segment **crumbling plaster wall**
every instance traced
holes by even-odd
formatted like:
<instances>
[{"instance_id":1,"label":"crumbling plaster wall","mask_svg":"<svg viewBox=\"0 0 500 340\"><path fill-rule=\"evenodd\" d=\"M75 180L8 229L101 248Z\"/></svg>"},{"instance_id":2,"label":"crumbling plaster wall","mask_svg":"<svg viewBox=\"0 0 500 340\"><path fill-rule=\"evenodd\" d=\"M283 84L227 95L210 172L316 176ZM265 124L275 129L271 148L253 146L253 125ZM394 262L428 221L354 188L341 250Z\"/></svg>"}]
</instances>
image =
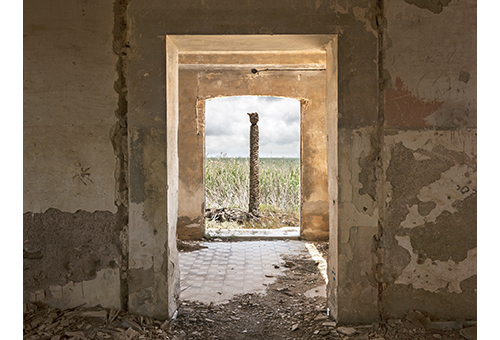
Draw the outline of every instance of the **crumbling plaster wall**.
<instances>
[{"instance_id":1,"label":"crumbling plaster wall","mask_svg":"<svg viewBox=\"0 0 500 340\"><path fill-rule=\"evenodd\" d=\"M122 251L120 235L123 224L123 215L115 203L115 180L116 158L112 140L115 129L118 95L113 86L118 76L115 67L118 59L113 48L117 38L113 33L115 24L114 6L111 1L96 3L76 1L24 1L24 8L24 165L24 220L24 257L24 301L42 301L58 307L70 307L84 303L119 308L121 304L120 290Z\"/></svg>"},{"instance_id":2,"label":"crumbling plaster wall","mask_svg":"<svg viewBox=\"0 0 500 340\"><path fill-rule=\"evenodd\" d=\"M177 231L180 238L201 238L204 234L204 188L203 184L204 164L204 113L197 110L197 103L216 97L225 96L257 95L291 97L302 101L301 124L301 176L302 180L301 201L301 235L308 240L327 240L329 231L328 216L328 178L326 156L326 138L325 71L279 71L251 73L251 65L244 70L224 70L202 71L180 70L180 87L179 163L182 170L179 177L179 215Z\"/></svg>"},{"instance_id":3,"label":"crumbling plaster wall","mask_svg":"<svg viewBox=\"0 0 500 340\"><path fill-rule=\"evenodd\" d=\"M383 265L379 274L384 288L380 296L381 313L385 317L401 317L410 309L417 309L435 319L476 318L477 259L476 208L477 204L476 99L476 1L452 1L442 6L436 6L436 2L402 2L386 2L385 14L387 22L384 37L385 129L383 159L383 167L386 179L383 190L387 207L384 218L384 228L380 246L384 248Z\"/></svg>"},{"instance_id":4,"label":"crumbling plaster wall","mask_svg":"<svg viewBox=\"0 0 500 340\"><path fill-rule=\"evenodd\" d=\"M175 172L175 160L167 159L166 139L177 135L171 131L167 137L166 91L165 34L338 34L338 181L338 233L330 236L328 303L340 323L375 321L379 317L401 316L415 307L435 318L475 317L476 286L475 247L476 102L475 1L465 0L447 2L427 1L286 1L282 0L216 1L123 1L94 3L56 0L24 3L24 171L25 299L48 300L67 307L85 302L117 307L130 294L133 311L165 318L175 310L178 275L175 240L166 224L175 225L176 213L167 212L167 176L167 166ZM136 230L130 245L142 255L129 265L128 278L118 268L126 264L127 247L126 217L133 221ZM54 265L55 271L43 270L40 280L34 268ZM130 172L130 209L128 205L127 168ZM89 167L90 176L81 171Z\"/></svg>"}]
</instances>

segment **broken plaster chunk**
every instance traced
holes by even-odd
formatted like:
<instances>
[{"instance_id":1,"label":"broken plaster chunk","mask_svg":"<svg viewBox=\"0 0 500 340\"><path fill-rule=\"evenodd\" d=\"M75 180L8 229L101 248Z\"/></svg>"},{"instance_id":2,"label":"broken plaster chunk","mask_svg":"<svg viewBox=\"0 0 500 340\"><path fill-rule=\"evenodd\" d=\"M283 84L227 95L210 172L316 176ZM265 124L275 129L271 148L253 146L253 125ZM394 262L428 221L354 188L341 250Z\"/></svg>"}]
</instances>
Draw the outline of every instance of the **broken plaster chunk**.
<instances>
[{"instance_id":1,"label":"broken plaster chunk","mask_svg":"<svg viewBox=\"0 0 500 340\"><path fill-rule=\"evenodd\" d=\"M63 288L60 286L49 286L50 295L51 295L53 299L62 299L63 297Z\"/></svg>"},{"instance_id":2,"label":"broken plaster chunk","mask_svg":"<svg viewBox=\"0 0 500 340\"><path fill-rule=\"evenodd\" d=\"M323 322L322 325L328 327L335 327L337 326L336 322L332 321L328 321L330 322Z\"/></svg>"},{"instance_id":3,"label":"broken plaster chunk","mask_svg":"<svg viewBox=\"0 0 500 340\"><path fill-rule=\"evenodd\" d=\"M426 319L426 318L420 311L416 310L410 310L406 318L415 328L424 328L424 326L428 325L430 321L431 320Z\"/></svg>"},{"instance_id":4,"label":"broken plaster chunk","mask_svg":"<svg viewBox=\"0 0 500 340\"><path fill-rule=\"evenodd\" d=\"M337 332L348 336L354 335L357 331L355 328L349 327L339 327L338 329L337 327Z\"/></svg>"},{"instance_id":5,"label":"broken plaster chunk","mask_svg":"<svg viewBox=\"0 0 500 340\"><path fill-rule=\"evenodd\" d=\"M459 328L459 326L457 322L453 321L440 321L436 322L430 322L427 327L428 329L445 330L458 330Z\"/></svg>"},{"instance_id":6,"label":"broken plaster chunk","mask_svg":"<svg viewBox=\"0 0 500 340\"><path fill-rule=\"evenodd\" d=\"M130 327L123 333L126 335L130 337L133 337L139 334L137 331L136 331L131 327Z\"/></svg>"},{"instance_id":7,"label":"broken plaster chunk","mask_svg":"<svg viewBox=\"0 0 500 340\"><path fill-rule=\"evenodd\" d=\"M460 334L467 339L472 340L477 340L477 326L475 326L466 328L460 330Z\"/></svg>"},{"instance_id":8,"label":"broken plaster chunk","mask_svg":"<svg viewBox=\"0 0 500 340\"><path fill-rule=\"evenodd\" d=\"M369 340L369 335L366 333L358 335L353 339L356 340Z\"/></svg>"},{"instance_id":9,"label":"broken plaster chunk","mask_svg":"<svg viewBox=\"0 0 500 340\"><path fill-rule=\"evenodd\" d=\"M413 152L413 157L414 155L415 160L420 161L432 159L430 157L424 154L417 152Z\"/></svg>"},{"instance_id":10,"label":"broken plaster chunk","mask_svg":"<svg viewBox=\"0 0 500 340\"><path fill-rule=\"evenodd\" d=\"M141 331L141 326L135 322L127 318L123 318L122 325L123 326L129 328L131 327L132 328L137 331Z\"/></svg>"},{"instance_id":11,"label":"broken plaster chunk","mask_svg":"<svg viewBox=\"0 0 500 340\"><path fill-rule=\"evenodd\" d=\"M327 320L329 318L326 315L318 314L315 318L314 320L317 321Z\"/></svg>"},{"instance_id":12,"label":"broken plaster chunk","mask_svg":"<svg viewBox=\"0 0 500 340\"><path fill-rule=\"evenodd\" d=\"M45 292L44 290L40 290L32 293L30 293L30 301L33 302L37 302L41 301L45 299Z\"/></svg>"},{"instance_id":13,"label":"broken plaster chunk","mask_svg":"<svg viewBox=\"0 0 500 340\"><path fill-rule=\"evenodd\" d=\"M70 336L77 339L82 339L86 340L86 338L83 332L81 331L76 332L72 332L68 331L69 332L65 332L65 335L69 337Z\"/></svg>"},{"instance_id":14,"label":"broken plaster chunk","mask_svg":"<svg viewBox=\"0 0 500 340\"><path fill-rule=\"evenodd\" d=\"M104 320L104 321L107 320L107 311L105 310L102 310L98 311L85 311L80 313L80 316L85 317L94 318L98 318Z\"/></svg>"}]
</instances>

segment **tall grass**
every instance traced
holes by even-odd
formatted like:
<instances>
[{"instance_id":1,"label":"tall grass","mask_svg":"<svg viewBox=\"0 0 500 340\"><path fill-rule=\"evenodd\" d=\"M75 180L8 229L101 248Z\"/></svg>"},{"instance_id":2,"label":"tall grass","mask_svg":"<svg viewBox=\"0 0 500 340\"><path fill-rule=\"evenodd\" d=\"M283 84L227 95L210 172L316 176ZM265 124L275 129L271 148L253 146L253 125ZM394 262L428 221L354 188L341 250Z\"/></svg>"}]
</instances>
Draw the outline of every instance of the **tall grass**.
<instances>
[{"instance_id":1,"label":"tall grass","mask_svg":"<svg viewBox=\"0 0 500 340\"><path fill-rule=\"evenodd\" d=\"M248 210L249 166L249 158L234 158L218 157L206 159L206 204L208 208L236 208L244 210ZM300 183L299 160L282 158L259 158L260 199L261 209L292 213L298 215L300 203Z\"/></svg>"}]
</instances>

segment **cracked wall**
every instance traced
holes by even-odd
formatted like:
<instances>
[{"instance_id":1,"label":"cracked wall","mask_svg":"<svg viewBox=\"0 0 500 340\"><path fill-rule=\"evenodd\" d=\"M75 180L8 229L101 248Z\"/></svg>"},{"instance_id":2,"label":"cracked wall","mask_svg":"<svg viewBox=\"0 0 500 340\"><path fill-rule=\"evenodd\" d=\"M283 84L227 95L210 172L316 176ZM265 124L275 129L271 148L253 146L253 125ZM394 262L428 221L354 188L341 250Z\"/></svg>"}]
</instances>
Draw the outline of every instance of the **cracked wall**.
<instances>
[{"instance_id":1,"label":"cracked wall","mask_svg":"<svg viewBox=\"0 0 500 340\"><path fill-rule=\"evenodd\" d=\"M372 322L379 317L401 317L411 309L418 309L435 319L453 319L458 315L476 318L476 110L476 3L472 1L292 1L270 0L201 2L107 1L101 3L57 1L24 3L24 172L25 300L50 300L52 304L69 306L86 302L110 307L126 304L139 314L165 318L175 311L179 277L175 239L177 186L176 171L177 132L170 128L176 124L177 93L165 94L176 84L172 65L178 62L174 46L164 39L167 34L338 34L338 41L338 173L338 202L328 202L338 208L338 215L330 218L331 225L338 225L338 233L330 233L328 304L339 323ZM56 260L57 248L48 236L67 241L65 255ZM47 275L34 272L36 267L46 268ZM52 262L56 271L47 269Z\"/></svg>"},{"instance_id":2,"label":"cracked wall","mask_svg":"<svg viewBox=\"0 0 500 340\"><path fill-rule=\"evenodd\" d=\"M476 4L472 1L451 2L405 1L409 3L387 3L385 13L387 24L384 37L385 123L384 150L383 154L385 178L384 187L386 209L382 243L385 251L380 281L385 286L379 305L383 317L402 317L409 309L417 309L434 319L453 320L460 317L476 319L477 245L477 193L476 72Z\"/></svg>"},{"instance_id":3,"label":"cracked wall","mask_svg":"<svg viewBox=\"0 0 500 340\"><path fill-rule=\"evenodd\" d=\"M83 303L118 308L122 305L121 283L123 254L122 249L122 232L128 213L122 209L128 200L125 186L115 180L118 158L126 163L126 122L118 116L125 114L123 108L117 108L117 91L114 86L117 76L116 15L117 7L110 1L98 4L75 1L53 1L49 3L28 1L24 6L24 165L24 197L23 242L24 266L24 301L41 301L57 307L71 307Z\"/></svg>"},{"instance_id":4,"label":"cracked wall","mask_svg":"<svg viewBox=\"0 0 500 340\"><path fill-rule=\"evenodd\" d=\"M477 202L476 133L474 128L455 131L447 130L437 132L432 130L402 131L385 138L386 147L387 203L387 225L384 231L384 242L386 250L383 273L383 281L388 284L383 303L385 314L393 316L400 316L413 306L435 318L454 319L460 317L475 318L476 308L475 304L476 288L466 282L476 281L477 243L476 222L477 214ZM424 298L432 294L436 295L426 303Z\"/></svg>"}]
</instances>

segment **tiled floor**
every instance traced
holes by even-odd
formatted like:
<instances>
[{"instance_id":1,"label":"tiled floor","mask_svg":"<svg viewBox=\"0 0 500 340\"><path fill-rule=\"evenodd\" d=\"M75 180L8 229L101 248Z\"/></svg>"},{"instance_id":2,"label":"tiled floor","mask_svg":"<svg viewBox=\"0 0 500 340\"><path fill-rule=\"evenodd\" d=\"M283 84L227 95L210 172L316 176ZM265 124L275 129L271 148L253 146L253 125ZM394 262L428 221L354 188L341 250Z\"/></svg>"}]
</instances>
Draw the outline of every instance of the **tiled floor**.
<instances>
[{"instance_id":1,"label":"tiled floor","mask_svg":"<svg viewBox=\"0 0 500 340\"><path fill-rule=\"evenodd\" d=\"M243 241L241 242L202 242L201 245L208 247L197 251L179 253L179 258L181 274L181 293L180 298L186 300L196 300L206 303L222 303L228 301L233 295L265 291L266 285L275 281L277 275L281 275L285 268L274 268L274 264L282 263L281 254L310 254L304 241Z\"/></svg>"},{"instance_id":2,"label":"tiled floor","mask_svg":"<svg viewBox=\"0 0 500 340\"><path fill-rule=\"evenodd\" d=\"M269 239L278 239L298 240L300 237L300 227L286 227L278 229L223 229L219 230L217 229L207 229L206 231L211 237L215 238L219 237L226 238L232 237L230 238L241 240Z\"/></svg>"}]
</instances>

